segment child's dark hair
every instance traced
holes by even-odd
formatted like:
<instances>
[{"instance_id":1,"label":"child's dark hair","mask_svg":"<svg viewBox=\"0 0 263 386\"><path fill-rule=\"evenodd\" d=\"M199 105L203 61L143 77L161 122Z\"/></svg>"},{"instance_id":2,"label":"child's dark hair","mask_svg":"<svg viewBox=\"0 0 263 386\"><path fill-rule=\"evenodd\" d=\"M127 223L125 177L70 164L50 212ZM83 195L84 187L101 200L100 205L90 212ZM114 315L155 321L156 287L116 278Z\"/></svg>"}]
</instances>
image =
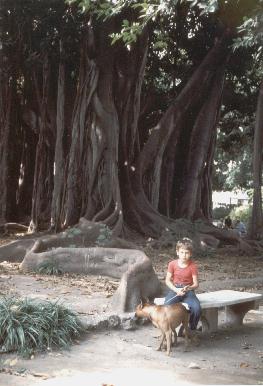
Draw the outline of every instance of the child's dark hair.
<instances>
[{"instance_id":1,"label":"child's dark hair","mask_svg":"<svg viewBox=\"0 0 263 386\"><path fill-rule=\"evenodd\" d=\"M193 251L193 244L191 239L187 238L182 238L184 239L179 240L176 245L176 250L177 252L180 248L184 248L188 250L192 253Z\"/></svg>"}]
</instances>

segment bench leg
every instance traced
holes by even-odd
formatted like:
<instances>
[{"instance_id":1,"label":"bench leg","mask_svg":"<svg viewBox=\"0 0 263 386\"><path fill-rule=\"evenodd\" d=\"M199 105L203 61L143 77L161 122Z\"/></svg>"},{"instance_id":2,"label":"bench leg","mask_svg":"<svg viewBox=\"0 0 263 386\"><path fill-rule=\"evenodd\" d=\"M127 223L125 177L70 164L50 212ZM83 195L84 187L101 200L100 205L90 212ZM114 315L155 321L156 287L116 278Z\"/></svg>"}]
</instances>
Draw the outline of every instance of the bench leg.
<instances>
[{"instance_id":1,"label":"bench leg","mask_svg":"<svg viewBox=\"0 0 263 386\"><path fill-rule=\"evenodd\" d=\"M245 315L249 310L257 308L257 302L253 301L249 301L251 302L247 302L233 305L229 306L226 306L226 323L232 326L239 326L243 324L243 319Z\"/></svg>"},{"instance_id":2,"label":"bench leg","mask_svg":"<svg viewBox=\"0 0 263 386\"><path fill-rule=\"evenodd\" d=\"M201 318L202 324L202 332L213 332L217 330L218 330L218 309L216 308L210 308L202 310Z\"/></svg>"}]
</instances>

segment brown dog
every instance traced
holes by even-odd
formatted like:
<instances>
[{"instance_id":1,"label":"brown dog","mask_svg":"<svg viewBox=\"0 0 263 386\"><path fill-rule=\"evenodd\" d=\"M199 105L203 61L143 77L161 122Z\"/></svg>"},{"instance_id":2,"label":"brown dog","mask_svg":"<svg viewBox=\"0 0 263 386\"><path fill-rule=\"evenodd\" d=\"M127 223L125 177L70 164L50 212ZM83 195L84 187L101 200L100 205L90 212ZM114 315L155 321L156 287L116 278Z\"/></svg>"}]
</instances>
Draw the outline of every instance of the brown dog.
<instances>
[{"instance_id":1,"label":"brown dog","mask_svg":"<svg viewBox=\"0 0 263 386\"><path fill-rule=\"evenodd\" d=\"M189 330L188 326L189 320L189 313L184 306L180 303L165 306L159 305L150 304L146 303L147 304L141 304L136 307L135 315L138 317L146 317L152 321L153 325L161 330L162 336L160 345L157 350L161 350L166 337L167 351L167 355L170 355L171 348L172 342L172 335L174 335L174 342L176 346L177 340L177 334L175 329L182 323L184 327L185 331L185 347L187 347L189 342Z\"/></svg>"}]
</instances>

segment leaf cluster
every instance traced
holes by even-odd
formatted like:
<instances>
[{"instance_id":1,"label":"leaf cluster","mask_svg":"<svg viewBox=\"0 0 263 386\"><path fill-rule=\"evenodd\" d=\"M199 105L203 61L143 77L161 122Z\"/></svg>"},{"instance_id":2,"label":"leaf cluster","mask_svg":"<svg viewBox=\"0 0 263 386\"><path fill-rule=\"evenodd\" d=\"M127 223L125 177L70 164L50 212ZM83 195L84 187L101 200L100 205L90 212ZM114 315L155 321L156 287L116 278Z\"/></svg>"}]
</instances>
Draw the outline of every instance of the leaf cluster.
<instances>
[{"instance_id":1,"label":"leaf cluster","mask_svg":"<svg viewBox=\"0 0 263 386\"><path fill-rule=\"evenodd\" d=\"M252 10L251 14L244 17L243 22L237 29L238 35L233 44L233 49L236 50L242 47L249 48L247 47L252 47L256 48L256 53L254 56L255 61L262 60L263 49L262 51L263 27L263 0L254 0L253 2L255 4Z\"/></svg>"},{"instance_id":2,"label":"leaf cluster","mask_svg":"<svg viewBox=\"0 0 263 386\"><path fill-rule=\"evenodd\" d=\"M50 258L41 263L39 267L38 271L40 274L53 275L62 275L64 272L62 268L59 265L54 259Z\"/></svg>"},{"instance_id":3,"label":"leaf cluster","mask_svg":"<svg viewBox=\"0 0 263 386\"><path fill-rule=\"evenodd\" d=\"M66 349L78 339L84 331L84 329L77 315L72 311L57 302L49 302L51 301L40 302L30 299L24 299L13 297L0 297L0 342L1 352L15 351L24 356L29 356L34 352L42 351L53 348Z\"/></svg>"},{"instance_id":4,"label":"leaf cluster","mask_svg":"<svg viewBox=\"0 0 263 386\"><path fill-rule=\"evenodd\" d=\"M100 233L97 238L95 242L96 245L98 246L102 246L106 243L111 240L112 236L112 232L108 226L104 224L100 224L102 225L100 229Z\"/></svg>"}]
</instances>

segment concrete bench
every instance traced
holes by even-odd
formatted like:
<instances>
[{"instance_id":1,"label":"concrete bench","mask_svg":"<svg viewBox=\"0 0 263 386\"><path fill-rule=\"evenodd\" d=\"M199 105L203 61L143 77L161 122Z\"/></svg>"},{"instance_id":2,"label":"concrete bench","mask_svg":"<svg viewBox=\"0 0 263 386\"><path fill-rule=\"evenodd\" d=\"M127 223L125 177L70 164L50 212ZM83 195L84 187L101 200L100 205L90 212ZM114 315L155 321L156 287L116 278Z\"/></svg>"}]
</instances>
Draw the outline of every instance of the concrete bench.
<instances>
[{"instance_id":1,"label":"concrete bench","mask_svg":"<svg viewBox=\"0 0 263 386\"><path fill-rule=\"evenodd\" d=\"M263 298L262 294L253 293L228 290L222 290L218 291L210 292L200 294L196 294L200 302L202 310L201 318L202 326L202 331L207 332L212 332L218 330L218 312L220 308L225 308L226 318L226 324L233 326L238 326L242 325L244 316L249 310L258 308L259 302ZM154 303L159 305L164 304L164 298L155 298Z\"/></svg>"}]
</instances>

